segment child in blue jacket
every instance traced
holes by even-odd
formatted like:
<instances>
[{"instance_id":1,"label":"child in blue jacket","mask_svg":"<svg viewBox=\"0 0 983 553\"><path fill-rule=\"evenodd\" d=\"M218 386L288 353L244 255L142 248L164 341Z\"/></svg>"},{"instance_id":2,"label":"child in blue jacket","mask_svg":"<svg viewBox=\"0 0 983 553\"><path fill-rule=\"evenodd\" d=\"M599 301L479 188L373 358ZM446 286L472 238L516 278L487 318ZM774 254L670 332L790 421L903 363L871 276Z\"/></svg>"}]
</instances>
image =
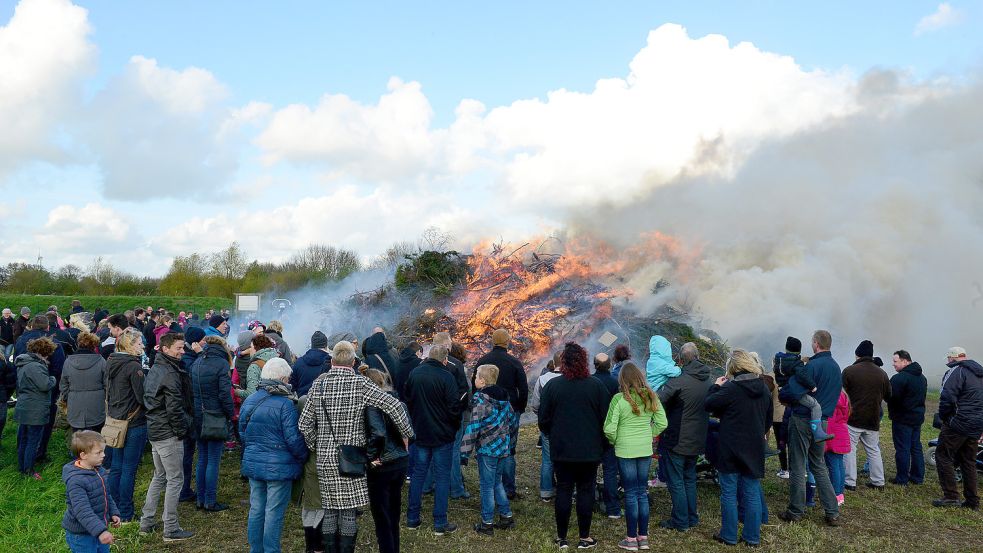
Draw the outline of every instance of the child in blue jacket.
<instances>
[{"instance_id":1,"label":"child in blue jacket","mask_svg":"<svg viewBox=\"0 0 983 553\"><path fill-rule=\"evenodd\" d=\"M108 492L106 481L107 473L101 466L105 456L105 440L100 433L88 430L73 433L71 448L77 459L63 466L63 478L66 488L66 498L67 508L62 521L62 526L66 532L66 541L72 553L109 553L115 536L109 531L110 526L119 528L120 522L119 510Z\"/></svg>"}]
</instances>

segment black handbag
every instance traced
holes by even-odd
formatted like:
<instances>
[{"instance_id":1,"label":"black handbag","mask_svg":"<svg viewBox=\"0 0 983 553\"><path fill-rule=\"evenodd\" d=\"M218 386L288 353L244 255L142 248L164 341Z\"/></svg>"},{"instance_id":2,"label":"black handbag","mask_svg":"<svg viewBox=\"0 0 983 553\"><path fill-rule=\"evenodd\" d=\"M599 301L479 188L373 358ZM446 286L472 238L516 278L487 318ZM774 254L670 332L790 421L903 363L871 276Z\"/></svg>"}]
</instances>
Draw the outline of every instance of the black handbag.
<instances>
[{"instance_id":1,"label":"black handbag","mask_svg":"<svg viewBox=\"0 0 983 553\"><path fill-rule=\"evenodd\" d=\"M365 477L368 463L367 451L365 447L344 444L338 443L336 450L338 461L338 471L340 476L353 479ZM332 436L333 441L339 442L335 436L331 422L329 417L328 422L328 428Z\"/></svg>"},{"instance_id":2,"label":"black handbag","mask_svg":"<svg viewBox=\"0 0 983 553\"><path fill-rule=\"evenodd\" d=\"M200 379L199 374L197 385L202 404L202 425L198 438L205 441L225 441L228 437L228 423L223 412L205 409L204 404L204 398L201 392Z\"/></svg>"}]
</instances>

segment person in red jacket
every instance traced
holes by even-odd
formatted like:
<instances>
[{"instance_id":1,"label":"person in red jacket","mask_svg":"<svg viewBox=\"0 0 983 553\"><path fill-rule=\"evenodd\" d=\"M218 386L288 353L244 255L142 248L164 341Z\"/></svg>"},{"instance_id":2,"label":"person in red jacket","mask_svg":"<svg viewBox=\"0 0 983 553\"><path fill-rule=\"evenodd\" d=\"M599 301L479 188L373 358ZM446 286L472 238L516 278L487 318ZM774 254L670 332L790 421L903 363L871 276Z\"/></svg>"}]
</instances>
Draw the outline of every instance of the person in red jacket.
<instances>
[{"instance_id":1,"label":"person in red jacket","mask_svg":"<svg viewBox=\"0 0 983 553\"><path fill-rule=\"evenodd\" d=\"M830 477L837 499L838 505L842 505L844 501L845 472L844 455L851 451L851 439L846 425L850 415L850 403L846 392L841 391L833 416L828 419L827 426L828 433L834 434L834 438L826 442L825 461L830 473Z\"/></svg>"}]
</instances>

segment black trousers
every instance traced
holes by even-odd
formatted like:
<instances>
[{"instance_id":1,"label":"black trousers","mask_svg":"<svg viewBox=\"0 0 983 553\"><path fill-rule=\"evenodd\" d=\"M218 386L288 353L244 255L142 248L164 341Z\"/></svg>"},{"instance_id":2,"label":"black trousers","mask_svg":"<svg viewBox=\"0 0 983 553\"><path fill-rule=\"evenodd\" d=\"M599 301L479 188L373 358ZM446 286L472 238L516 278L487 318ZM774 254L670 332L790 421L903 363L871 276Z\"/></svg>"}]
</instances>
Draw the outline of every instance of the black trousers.
<instances>
[{"instance_id":1,"label":"black trousers","mask_svg":"<svg viewBox=\"0 0 983 553\"><path fill-rule=\"evenodd\" d=\"M977 481L976 460L978 444L978 437L959 434L944 426L939 435L939 441L936 450L936 462L941 487L945 499L953 499L958 500L959 494L954 470L956 462L961 468L963 483L963 491L966 503L978 507L980 502L977 492Z\"/></svg>"},{"instance_id":2,"label":"black trousers","mask_svg":"<svg viewBox=\"0 0 983 553\"><path fill-rule=\"evenodd\" d=\"M368 491L371 511L375 525L375 532L380 553L399 553L402 490L407 474L407 469L405 465L401 468L381 471L369 470L367 477Z\"/></svg>"},{"instance_id":3,"label":"black trousers","mask_svg":"<svg viewBox=\"0 0 983 553\"><path fill-rule=\"evenodd\" d=\"M576 506L578 522L579 538L586 538L590 536L598 463L585 463L554 461L554 471L556 479L555 516L558 537L566 540L573 501L573 493L575 488L577 493Z\"/></svg>"}]
</instances>

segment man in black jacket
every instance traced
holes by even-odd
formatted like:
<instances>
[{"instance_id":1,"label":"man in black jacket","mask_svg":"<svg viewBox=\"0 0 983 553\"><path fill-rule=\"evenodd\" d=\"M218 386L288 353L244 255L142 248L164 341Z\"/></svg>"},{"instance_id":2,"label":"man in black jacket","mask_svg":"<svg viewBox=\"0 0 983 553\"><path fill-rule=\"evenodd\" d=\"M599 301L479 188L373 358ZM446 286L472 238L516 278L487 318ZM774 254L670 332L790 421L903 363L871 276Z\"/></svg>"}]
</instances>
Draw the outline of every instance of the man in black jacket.
<instances>
[{"instance_id":1,"label":"man in black jacket","mask_svg":"<svg viewBox=\"0 0 983 553\"><path fill-rule=\"evenodd\" d=\"M698 359L698 347L693 343L685 343L680 350L680 360L683 364L680 376L669 379L658 391L659 399L666 411L668 425L660 438L668 452L667 459L668 488L672 504L671 518L660 523L662 528L673 529L681 532L698 525L696 482L696 461L698 456L704 452L709 421L709 416L704 407L705 398L711 386L710 369Z\"/></svg>"},{"instance_id":2,"label":"man in black jacket","mask_svg":"<svg viewBox=\"0 0 983 553\"><path fill-rule=\"evenodd\" d=\"M18 340L22 334L29 330L31 318L31 309L25 306L21 308L19 317L14 321L13 332L13 339L15 343Z\"/></svg>"},{"instance_id":3,"label":"man in black jacket","mask_svg":"<svg viewBox=\"0 0 983 553\"><path fill-rule=\"evenodd\" d=\"M501 328L494 331L492 335L493 349L478 360L475 367L487 364L495 365L500 370L497 385L505 389L509 395L509 400L517 416L521 417L525 411L528 400L528 383L526 374L521 362L507 351L511 338L510 334L507 329ZM506 468L503 478L503 484L509 499L515 499L516 495L515 470L516 464L514 450L505 464Z\"/></svg>"},{"instance_id":4,"label":"man in black jacket","mask_svg":"<svg viewBox=\"0 0 983 553\"><path fill-rule=\"evenodd\" d=\"M896 477L890 481L895 485L920 484L924 481L925 467L924 457L920 437L920 430L925 418L925 404L927 388L927 381L918 362L913 362L909 353L903 349L893 354L893 366L897 373L890 378L892 391L891 396L887 399L889 416L892 421L892 437L895 449Z\"/></svg>"},{"instance_id":5,"label":"man in black jacket","mask_svg":"<svg viewBox=\"0 0 983 553\"><path fill-rule=\"evenodd\" d=\"M454 377L457 388L458 397L461 397L461 422L455 435L454 448L455 453L460 451L464 428L470 420L471 396L471 389L462 361L449 354L447 361L446 368ZM460 455L456 455L451 464L451 481L450 498L455 499L468 499L470 495L465 488L461 466L462 460ZM434 335L433 344L447 347L449 352L453 344L450 334L446 332L441 332ZM424 493L431 493L433 489L433 473L428 473L424 486Z\"/></svg>"},{"instance_id":6,"label":"man in black jacket","mask_svg":"<svg viewBox=\"0 0 983 553\"><path fill-rule=\"evenodd\" d=\"M940 483L944 495L942 499L934 500L933 505L937 507L960 506L959 498L953 463L958 460L962 469L964 501L961 506L975 510L979 509L979 498L977 491L976 459L979 439L983 431L983 366L967 357L966 351L960 347L952 347L947 353L947 366L951 368L944 376L940 395L939 414L942 426L936 451L936 459Z\"/></svg>"},{"instance_id":7,"label":"man in black jacket","mask_svg":"<svg viewBox=\"0 0 983 553\"><path fill-rule=\"evenodd\" d=\"M17 381L17 373L15 364L5 358L0 360L0 438L2 436L8 413L7 402L16 389Z\"/></svg>"},{"instance_id":8,"label":"man in black jacket","mask_svg":"<svg viewBox=\"0 0 983 553\"><path fill-rule=\"evenodd\" d=\"M184 335L179 333L167 333L161 337L155 364L144 381L144 403L146 408L147 430L152 449L155 470L147 494L140 525L143 530L153 527L156 523L157 507L161 492L165 492L162 516L165 534L172 540L188 539L194 534L179 528L177 509L184 480L191 475L184 475L183 464L184 440L192 429L193 398L190 377L182 365L180 358L184 348Z\"/></svg>"},{"instance_id":9,"label":"man in black jacket","mask_svg":"<svg viewBox=\"0 0 983 553\"><path fill-rule=\"evenodd\" d=\"M453 377L446 368L449 352L447 346L433 345L426 360L413 370L406 384L406 400L416 436L414 454L413 473L411 477L407 517L407 528L414 531L421 526L421 507L425 476L432 466L435 478L434 511L434 531L438 536L455 531L458 527L447 520L447 513L450 489L451 462L459 456L454 450L454 438L460 426L462 398L458 395L458 387Z\"/></svg>"},{"instance_id":10,"label":"man in black jacket","mask_svg":"<svg viewBox=\"0 0 983 553\"><path fill-rule=\"evenodd\" d=\"M2 317L0 317L0 352L4 360L9 360L13 352L14 345L16 341L14 337L14 327L15 321L13 317L12 312L9 308L4 308L2 312Z\"/></svg>"}]
</instances>

